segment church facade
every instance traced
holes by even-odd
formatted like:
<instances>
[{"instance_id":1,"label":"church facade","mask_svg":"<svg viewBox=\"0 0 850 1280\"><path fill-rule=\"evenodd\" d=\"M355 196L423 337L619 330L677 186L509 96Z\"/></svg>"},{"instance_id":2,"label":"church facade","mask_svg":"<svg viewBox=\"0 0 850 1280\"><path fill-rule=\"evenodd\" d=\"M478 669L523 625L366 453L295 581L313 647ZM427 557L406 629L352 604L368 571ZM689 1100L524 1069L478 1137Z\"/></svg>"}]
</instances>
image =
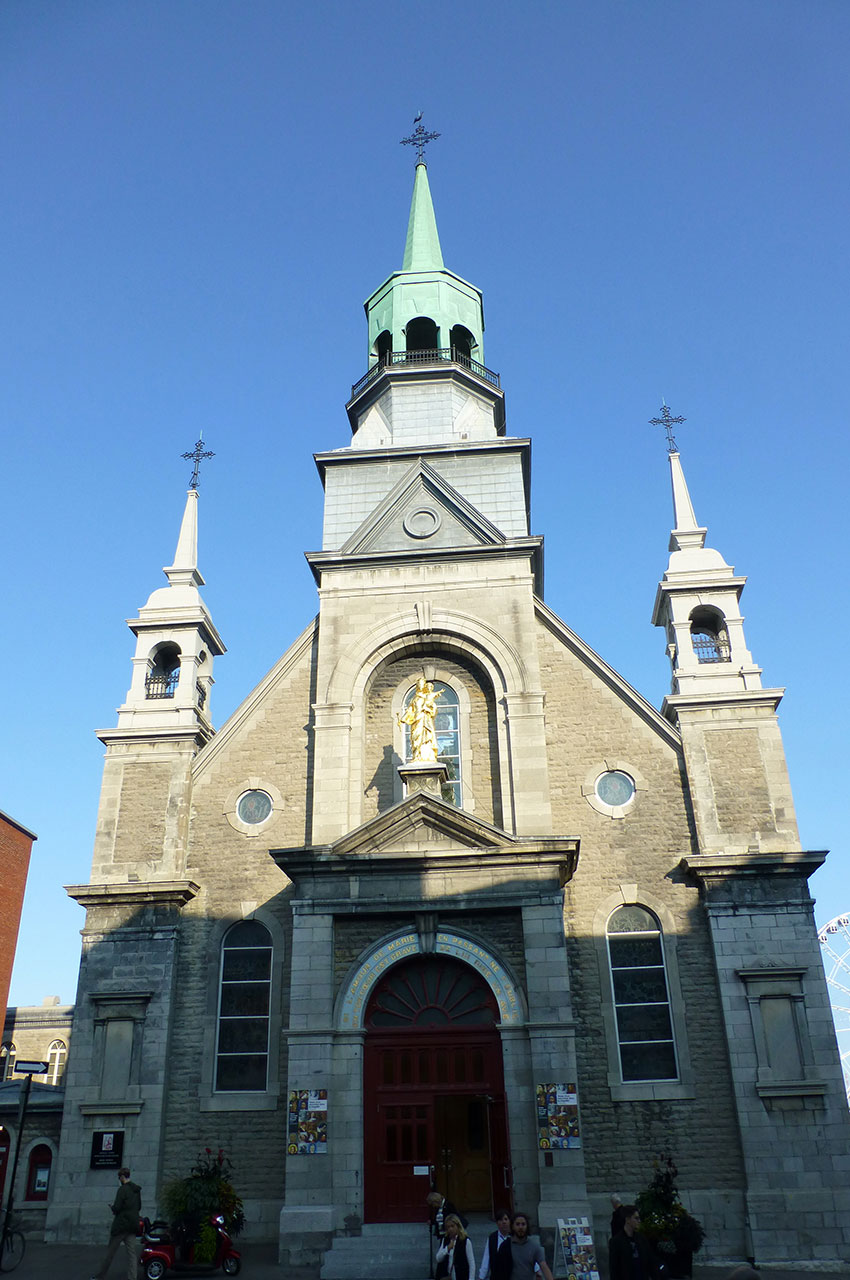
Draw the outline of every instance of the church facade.
<instances>
[{"instance_id":1,"label":"church facade","mask_svg":"<svg viewBox=\"0 0 850 1280\"><path fill-rule=\"evenodd\" d=\"M670 453L675 528L654 611L673 667L672 693L657 711L542 602L542 540L529 531L530 441L507 434L502 386L485 362L482 294L444 266L424 163L417 164L404 262L367 301L369 367L348 401L351 445L315 456L326 494L322 549L307 556L319 590L319 613L217 733L208 714L213 665L225 648L199 592L197 490L190 491L168 580L129 623L137 639L131 686L114 728L99 732L107 753L90 883L68 888L87 916L49 1237L100 1239L105 1190L113 1181L92 1155L111 1134L153 1208L154 1189L208 1146L232 1158L253 1239L280 1239L281 1261L321 1266L335 1240L375 1224L423 1221L425 1195L435 1185L468 1213L511 1205L528 1211L545 1237L559 1217L589 1214L605 1239L612 1191L628 1198L648 1183L656 1155L674 1157L683 1201L707 1228L706 1257L836 1263L850 1259L847 1108L807 881L826 855L801 850L777 719L781 690L764 688L745 641L739 601L744 582L711 547L693 512L678 453ZM421 681L432 685L437 761L414 759L409 708ZM362 1234L363 1274L369 1274L369 1232Z\"/></svg>"}]
</instances>

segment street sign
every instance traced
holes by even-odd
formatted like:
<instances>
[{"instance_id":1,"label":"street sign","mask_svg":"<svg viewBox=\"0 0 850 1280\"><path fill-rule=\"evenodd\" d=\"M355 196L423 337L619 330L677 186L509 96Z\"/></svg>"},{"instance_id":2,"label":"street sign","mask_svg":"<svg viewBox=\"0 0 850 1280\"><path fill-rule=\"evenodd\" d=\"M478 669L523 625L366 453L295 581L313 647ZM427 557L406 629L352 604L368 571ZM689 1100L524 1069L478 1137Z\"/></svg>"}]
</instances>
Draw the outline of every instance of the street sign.
<instances>
[{"instance_id":1,"label":"street sign","mask_svg":"<svg viewBox=\"0 0 850 1280\"><path fill-rule=\"evenodd\" d=\"M48 1070L48 1063L41 1061L15 1061L14 1068L15 1073L31 1075L36 1074L45 1074Z\"/></svg>"}]
</instances>

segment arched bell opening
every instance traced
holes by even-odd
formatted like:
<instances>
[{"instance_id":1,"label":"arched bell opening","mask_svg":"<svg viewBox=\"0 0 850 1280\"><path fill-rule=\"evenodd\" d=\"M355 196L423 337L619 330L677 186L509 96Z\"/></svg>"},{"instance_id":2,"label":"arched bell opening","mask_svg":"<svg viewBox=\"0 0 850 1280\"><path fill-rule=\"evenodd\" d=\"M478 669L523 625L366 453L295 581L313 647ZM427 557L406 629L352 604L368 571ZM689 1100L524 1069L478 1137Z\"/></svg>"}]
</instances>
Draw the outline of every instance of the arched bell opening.
<instances>
[{"instance_id":1,"label":"arched bell opening","mask_svg":"<svg viewBox=\"0 0 850 1280\"><path fill-rule=\"evenodd\" d=\"M450 343L453 360L463 363L476 359L477 344L473 335L467 328L459 324L452 327L450 334Z\"/></svg>"},{"instance_id":2,"label":"arched bell opening","mask_svg":"<svg viewBox=\"0 0 850 1280\"><path fill-rule=\"evenodd\" d=\"M690 632L694 652L700 664L722 663L731 661L731 647L724 617L720 611L706 606L701 606L693 611L690 618Z\"/></svg>"},{"instance_id":3,"label":"arched bell opening","mask_svg":"<svg viewBox=\"0 0 850 1280\"><path fill-rule=\"evenodd\" d=\"M509 1164L499 1008L492 989L480 973L457 958L434 953L405 960L387 970L372 989L365 1014L364 1077L364 1113L377 1119L365 1128L365 1216L367 1221L421 1221L433 1170L435 1184L446 1197L467 1211L489 1213L504 1199L505 1171Z\"/></svg>"},{"instance_id":4,"label":"arched bell opening","mask_svg":"<svg viewBox=\"0 0 850 1280\"><path fill-rule=\"evenodd\" d=\"M422 351L436 351L438 347L438 325L428 317L418 317L408 322L405 332L407 352Z\"/></svg>"},{"instance_id":5,"label":"arched bell opening","mask_svg":"<svg viewBox=\"0 0 850 1280\"><path fill-rule=\"evenodd\" d=\"M147 699L174 698L178 683L180 667L180 647L172 642L158 646L150 656L148 673L145 682L145 694Z\"/></svg>"},{"instance_id":6,"label":"arched bell opening","mask_svg":"<svg viewBox=\"0 0 850 1280\"><path fill-rule=\"evenodd\" d=\"M374 344L374 353L380 365L390 364L393 347L392 333L388 330L383 330L377 337Z\"/></svg>"}]
</instances>

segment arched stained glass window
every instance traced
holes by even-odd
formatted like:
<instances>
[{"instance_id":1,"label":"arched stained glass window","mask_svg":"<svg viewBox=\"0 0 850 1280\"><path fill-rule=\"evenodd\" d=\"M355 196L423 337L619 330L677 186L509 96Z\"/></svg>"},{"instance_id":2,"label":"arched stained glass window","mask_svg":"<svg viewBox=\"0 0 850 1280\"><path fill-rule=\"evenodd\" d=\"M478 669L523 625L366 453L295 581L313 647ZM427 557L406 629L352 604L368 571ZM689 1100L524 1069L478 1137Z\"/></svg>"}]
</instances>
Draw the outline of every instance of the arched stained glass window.
<instances>
[{"instance_id":1,"label":"arched stained glass window","mask_svg":"<svg viewBox=\"0 0 850 1280\"><path fill-rule=\"evenodd\" d=\"M448 779L442 789L442 799L458 808L462 807L461 754L459 704L457 693L448 684L435 680L433 684L435 694L439 694L435 724L438 749L438 759L448 767ZM404 725L404 757L406 763L411 757L410 726ZM405 695L403 706L407 708L416 691L415 683Z\"/></svg>"},{"instance_id":2,"label":"arched stained glass window","mask_svg":"<svg viewBox=\"0 0 850 1280\"><path fill-rule=\"evenodd\" d=\"M221 971L216 1068L216 1090L224 1092L261 1092L267 1089L270 998L272 963L272 944L269 932L260 922L253 920L239 922L229 929L223 941L221 955Z\"/></svg>"},{"instance_id":3,"label":"arched stained glass window","mask_svg":"<svg viewBox=\"0 0 850 1280\"><path fill-rule=\"evenodd\" d=\"M677 1080L678 1072L660 925L653 914L641 905L630 904L619 907L608 919L607 941L617 1027L622 1081Z\"/></svg>"}]
</instances>

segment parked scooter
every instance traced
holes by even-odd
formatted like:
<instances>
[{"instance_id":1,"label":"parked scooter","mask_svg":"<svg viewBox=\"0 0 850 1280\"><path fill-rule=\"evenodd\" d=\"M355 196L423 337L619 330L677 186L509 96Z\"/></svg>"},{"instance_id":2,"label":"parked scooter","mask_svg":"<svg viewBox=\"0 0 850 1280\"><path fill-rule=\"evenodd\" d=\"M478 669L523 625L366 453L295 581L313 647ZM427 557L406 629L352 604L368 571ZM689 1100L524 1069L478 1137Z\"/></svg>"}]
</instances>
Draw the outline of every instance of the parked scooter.
<instances>
[{"instance_id":1,"label":"parked scooter","mask_svg":"<svg viewBox=\"0 0 850 1280\"><path fill-rule=\"evenodd\" d=\"M208 1220L216 1233L216 1250L213 1259L207 1262L196 1262L177 1257L180 1247L165 1223L157 1222L152 1225L146 1221L140 1260L143 1276L148 1280L160 1280L170 1272L185 1274L207 1274L219 1268L227 1275L236 1276L241 1268L241 1254L234 1248L232 1240L225 1228L225 1221L223 1215L215 1215Z\"/></svg>"}]
</instances>

